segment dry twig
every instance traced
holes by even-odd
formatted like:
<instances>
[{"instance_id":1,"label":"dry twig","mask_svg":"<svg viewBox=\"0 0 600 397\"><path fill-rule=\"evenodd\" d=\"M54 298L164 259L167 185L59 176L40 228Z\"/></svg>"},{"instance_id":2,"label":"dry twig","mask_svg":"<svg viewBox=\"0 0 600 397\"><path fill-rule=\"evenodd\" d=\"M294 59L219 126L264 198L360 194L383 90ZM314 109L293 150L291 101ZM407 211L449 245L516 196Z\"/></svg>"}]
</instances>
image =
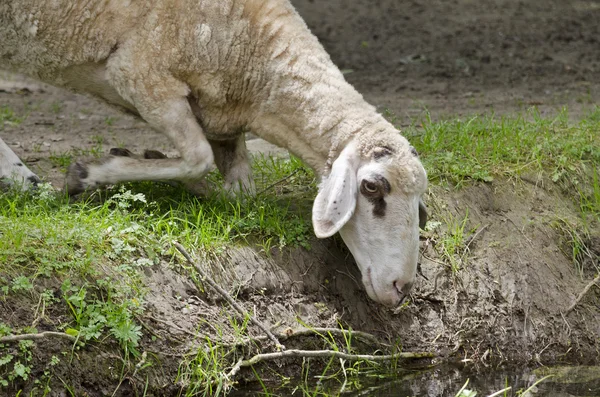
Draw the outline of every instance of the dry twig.
<instances>
[{"instance_id":1,"label":"dry twig","mask_svg":"<svg viewBox=\"0 0 600 397\"><path fill-rule=\"evenodd\" d=\"M59 338L66 339L72 342L76 342L77 338L71 335L61 332L57 332L47 331L42 333L30 334L8 335L9 336L0 337L0 343L14 342L24 340L39 340L51 337L55 337Z\"/></svg>"},{"instance_id":2,"label":"dry twig","mask_svg":"<svg viewBox=\"0 0 600 397\"><path fill-rule=\"evenodd\" d=\"M487 224L477 230L476 233L475 233L467 239L467 243L466 243L464 251L466 252L469 248L470 246L485 229L491 225Z\"/></svg>"},{"instance_id":3,"label":"dry twig","mask_svg":"<svg viewBox=\"0 0 600 397\"><path fill-rule=\"evenodd\" d=\"M374 355L352 354L330 350L298 350L292 349L284 351L258 354L247 360L241 362L239 367L246 367L254 365L260 362L290 357L315 358L337 358L352 361L364 360L367 361L389 361L399 359L409 359L432 358L436 356L430 352L406 352L389 355Z\"/></svg>"},{"instance_id":4,"label":"dry twig","mask_svg":"<svg viewBox=\"0 0 600 397\"><path fill-rule=\"evenodd\" d=\"M242 362L243 362L243 359L239 359L237 362L230 371L230 372L226 374L226 378L230 380L240 371Z\"/></svg>"},{"instance_id":5,"label":"dry twig","mask_svg":"<svg viewBox=\"0 0 600 397\"><path fill-rule=\"evenodd\" d=\"M389 355L371 355L351 354L338 351L328 350L297 350L293 349L284 351L269 353L264 353L258 354L247 360L239 360L234 366L230 372L226 375L228 379L232 379L242 368L251 366L263 361L268 361L291 357L312 358L337 358L350 361L356 361L360 360L371 361L390 361L398 359L409 359L432 358L436 356L430 352L422 352L412 353L408 352Z\"/></svg>"},{"instance_id":6,"label":"dry twig","mask_svg":"<svg viewBox=\"0 0 600 397\"><path fill-rule=\"evenodd\" d=\"M348 330L336 328L329 328L315 327L313 328L307 328L295 330L290 330L279 335L282 340L297 336L302 336L320 334L332 334L344 336L350 336L359 338L371 341L379 345L386 345L380 341L372 334L360 331Z\"/></svg>"},{"instance_id":7,"label":"dry twig","mask_svg":"<svg viewBox=\"0 0 600 397\"><path fill-rule=\"evenodd\" d=\"M589 283L586 286L571 305L565 312L565 314L569 314L580 302L588 291L595 285L598 284L599 286L600 278L600 274Z\"/></svg>"},{"instance_id":8,"label":"dry twig","mask_svg":"<svg viewBox=\"0 0 600 397\"><path fill-rule=\"evenodd\" d=\"M208 285L220 295L239 313L243 316L249 318L251 322L257 326L266 334L269 339L275 343L277 349L285 350L285 346L281 344L269 329L269 328L249 313L235 301L233 297L226 291L222 288L197 265L182 245L174 241L173 244L177 249L195 269L199 273L203 280L207 282Z\"/></svg>"},{"instance_id":9,"label":"dry twig","mask_svg":"<svg viewBox=\"0 0 600 397\"><path fill-rule=\"evenodd\" d=\"M299 168L294 171L288 175L281 179L275 182L258 192L256 195L257 196L264 194L267 191L281 183L283 183L301 170L300 168Z\"/></svg>"}]
</instances>

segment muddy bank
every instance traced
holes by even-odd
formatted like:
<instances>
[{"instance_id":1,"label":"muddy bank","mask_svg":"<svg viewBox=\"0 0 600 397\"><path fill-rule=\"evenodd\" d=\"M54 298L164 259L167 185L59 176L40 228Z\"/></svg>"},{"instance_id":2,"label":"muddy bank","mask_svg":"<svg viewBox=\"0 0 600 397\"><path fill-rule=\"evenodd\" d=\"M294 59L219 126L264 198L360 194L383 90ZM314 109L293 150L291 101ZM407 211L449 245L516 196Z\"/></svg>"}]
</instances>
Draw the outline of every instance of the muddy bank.
<instances>
[{"instance_id":1,"label":"muddy bank","mask_svg":"<svg viewBox=\"0 0 600 397\"><path fill-rule=\"evenodd\" d=\"M438 357L433 362L455 362L462 360L482 369L567 362L597 364L600 345L600 291L594 287L571 309L579 294L597 273L600 242L597 235L585 243L594 257L583 258L579 270L568 256L571 248L561 229L562 222L577 222L575 205L553 185L537 185L522 181L498 181L455 189L434 187L428 199L432 229L423 233L421 267L422 272L406 306L394 311L369 301L360 281L360 274L352 259L337 239L313 242L312 249L272 250L269 255L249 247L230 247L217 254L193 253L201 267L233 295L243 307L279 334L302 328L301 324L317 327L340 327L367 332L390 345L399 344L404 351L431 351ZM240 342L240 335L233 323L234 313L221 297L185 270L182 257L145 268L143 280L145 291L143 310L135 318L143 327L143 336L137 349L145 355L123 360L121 347L109 340L90 342L73 350L72 342L50 338L33 343L30 379L47 380L54 390L62 390L61 382L88 396L121 395L138 395L147 387L148 395L180 395L194 379L180 375L196 365L197 351L211 348L216 342L230 346ZM17 329L35 323L39 331L54 330L53 323L66 322L69 314L56 308L39 322L30 308L37 304L30 295L18 294L2 301L3 320ZM300 373L300 360L287 359L280 362L256 366L265 381L277 381L277 375L296 376ZM464 234L460 238L463 249L451 260L439 247L456 224L464 225ZM258 327L249 324L249 335L263 340L257 344L241 345L235 355L248 357L264 349L273 350ZM321 349L330 347L320 339L307 336L285 340L286 348ZM379 347L372 342L360 340L353 346L360 352L371 353ZM256 379L247 367L235 376L239 381ZM14 386L28 392L39 385L19 381ZM61 357L60 363L52 366L52 356ZM232 355L227 365L232 366L237 359Z\"/></svg>"}]
</instances>

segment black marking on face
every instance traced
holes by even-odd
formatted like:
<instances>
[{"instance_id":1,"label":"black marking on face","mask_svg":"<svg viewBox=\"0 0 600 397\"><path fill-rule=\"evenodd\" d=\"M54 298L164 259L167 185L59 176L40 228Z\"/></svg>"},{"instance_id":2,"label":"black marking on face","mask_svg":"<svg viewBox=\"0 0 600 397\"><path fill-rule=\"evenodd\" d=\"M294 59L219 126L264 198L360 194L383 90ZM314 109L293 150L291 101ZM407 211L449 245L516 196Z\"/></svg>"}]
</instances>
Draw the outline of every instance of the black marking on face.
<instances>
[{"instance_id":1,"label":"black marking on face","mask_svg":"<svg viewBox=\"0 0 600 397\"><path fill-rule=\"evenodd\" d=\"M24 165L20 162L16 162L18 163L13 164L18 167L22 167Z\"/></svg>"},{"instance_id":2,"label":"black marking on face","mask_svg":"<svg viewBox=\"0 0 600 397\"><path fill-rule=\"evenodd\" d=\"M410 146L410 150L411 154L412 154L416 157L419 157L417 150L412 146Z\"/></svg>"},{"instance_id":3,"label":"black marking on face","mask_svg":"<svg viewBox=\"0 0 600 397\"><path fill-rule=\"evenodd\" d=\"M388 180L382 176L376 176L369 179L365 179L361 182L360 191L368 200L373 206L373 215L378 218L382 218L385 216L387 204L384 198L387 195L391 192L391 186Z\"/></svg>"},{"instance_id":4,"label":"black marking on face","mask_svg":"<svg viewBox=\"0 0 600 397\"><path fill-rule=\"evenodd\" d=\"M379 198L369 198L369 200L374 206L373 210L373 214L375 217L382 218L385 216L387 203L386 202L383 197Z\"/></svg>"}]
</instances>

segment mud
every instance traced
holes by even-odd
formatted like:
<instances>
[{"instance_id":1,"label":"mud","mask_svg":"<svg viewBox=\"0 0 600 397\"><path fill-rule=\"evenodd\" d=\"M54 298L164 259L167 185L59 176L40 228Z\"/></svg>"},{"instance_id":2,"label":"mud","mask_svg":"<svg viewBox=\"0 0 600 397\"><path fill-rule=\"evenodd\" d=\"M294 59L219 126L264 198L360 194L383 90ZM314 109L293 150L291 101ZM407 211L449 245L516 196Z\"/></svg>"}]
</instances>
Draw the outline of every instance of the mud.
<instances>
[{"instance_id":1,"label":"mud","mask_svg":"<svg viewBox=\"0 0 600 397\"><path fill-rule=\"evenodd\" d=\"M337 239L314 241L312 250L295 249L266 255L250 248L230 248L218 257L204 257L203 266L237 294L243 305L268 324L297 328L297 317L314 326L335 326L339 321L349 328L373 333L392 342L400 341L405 350L432 350L445 359L466 359L483 366L507 363L598 362L600 345L600 292L594 288L572 312L564 313L594 274L598 261L588 260L579 274L568 255L569 249L555 219L576 220L579 210L553 183L499 180L457 190L434 186L427 202L434 221L450 216L463 220L467 213L468 251L460 261L460 270L453 272L440 262L438 251L440 230L424 233L422 271L408 305L396 314L368 300L355 264ZM597 1L471 0L433 1L295 0L294 4L353 85L381 110L390 109L404 126L430 112L434 119L481 113L513 114L535 105L542 114L554 114L566 105L574 119L599 102L600 72L600 5ZM142 122L89 99L4 72L0 82L0 104L28 117L18 125L4 125L3 138L37 173L61 187L63 175L56 155L71 150L87 154L121 145L137 153L149 147L176 156L171 145ZM176 380L180 357L199 342L194 333L215 337L213 322L227 328L218 297L205 293L183 275L162 264L146 272L148 293L143 350L150 352L159 364L148 369L151 394L176 394L185 383ZM75 387L79 395L110 395L121 379L123 364L119 358L90 345L73 355L73 364L54 369L56 376ZM69 349L68 344L38 344L34 348L35 375L41 376L50 356ZM30 325L32 318L20 307L31 307L35 302L2 302L2 309L14 326ZM129 365L118 395L133 395L144 388L144 382L132 375L135 363ZM600 253L600 237L588 241L591 252Z\"/></svg>"}]
</instances>

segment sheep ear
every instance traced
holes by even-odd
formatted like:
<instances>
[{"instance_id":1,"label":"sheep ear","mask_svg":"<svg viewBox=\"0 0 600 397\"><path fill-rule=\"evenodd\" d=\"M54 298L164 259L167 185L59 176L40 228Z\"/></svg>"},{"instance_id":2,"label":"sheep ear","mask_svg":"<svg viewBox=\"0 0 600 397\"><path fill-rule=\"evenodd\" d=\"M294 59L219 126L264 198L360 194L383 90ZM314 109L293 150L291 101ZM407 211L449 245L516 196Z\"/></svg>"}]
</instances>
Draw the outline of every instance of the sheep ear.
<instances>
[{"instance_id":1,"label":"sheep ear","mask_svg":"<svg viewBox=\"0 0 600 397\"><path fill-rule=\"evenodd\" d=\"M352 216L356 207L357 193L357 179L356 175L358 170L359 158L355 145L349 144L342 152L332 165L331 173L326 177L324 177L320 185L318 194L314 201L312 219L315 233L318 238L324 238L329 237L336 233Z\"/></svg>"},{"instance_id":2,"label":"sheep ear","mask_svg":"<svg viewBox=\"0 0 600 397\"><path fill-rule=\"evenodd\" d=\"M424 203L423 202L421 198L419 201L419 227L424 230L427 222L428 216L427 210Z\"/></svg>"}]
</instances>

